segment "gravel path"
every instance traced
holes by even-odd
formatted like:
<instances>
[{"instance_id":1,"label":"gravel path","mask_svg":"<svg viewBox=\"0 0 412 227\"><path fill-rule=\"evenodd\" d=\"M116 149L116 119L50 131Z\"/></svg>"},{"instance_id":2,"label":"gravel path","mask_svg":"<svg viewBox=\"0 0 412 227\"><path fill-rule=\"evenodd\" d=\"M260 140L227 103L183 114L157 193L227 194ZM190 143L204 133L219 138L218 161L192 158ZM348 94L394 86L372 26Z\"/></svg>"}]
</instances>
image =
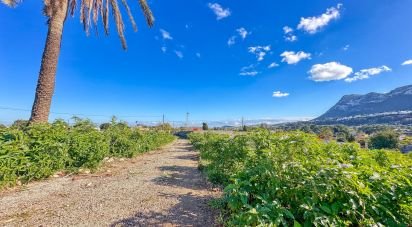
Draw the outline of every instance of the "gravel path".
<instances>
[{"instance_id":1,"label":"gravel path","mask_svg":"<svg viewBox=\"0 0 412 227\"><path fill-rule=\"evenodd\" d=\"M197 168L198 155L186 140L178 140L172 144L160 150L145 154L133 159L108 161L99 173L60 177L56 177L45 181L31 183L27 187L17 190L0 193L0 226L214 226L217 211L212 210L208 204L211 199L219 196L220 192L211 188Z\"/></svg>"}]
</instances>

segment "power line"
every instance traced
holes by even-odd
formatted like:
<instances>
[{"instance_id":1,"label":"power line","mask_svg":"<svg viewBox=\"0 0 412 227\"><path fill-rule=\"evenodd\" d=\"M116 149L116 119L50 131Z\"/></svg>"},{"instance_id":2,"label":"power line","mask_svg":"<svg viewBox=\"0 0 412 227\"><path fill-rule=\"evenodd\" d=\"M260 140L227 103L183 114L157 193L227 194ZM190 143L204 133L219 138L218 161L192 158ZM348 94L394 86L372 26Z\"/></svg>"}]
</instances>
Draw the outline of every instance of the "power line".
<instances>
[{"instance_id":1,"label":"power line","mask_svg":"<svg viewBox=\"0 0 412 227\"><path fill-rule=\"evenodd\" d=\"M116 115L107 115L89 114L74 113L60 112L55 112L51 111L50 113L52 114L61 115L81 116L88 117L106 117L110 118ZM115 117L124 118L159 118L163 116L161 115L127 115L125 116L117 116ZM31 110L27 109L17 108L0 106L1 111L2 110L21 111L27 112L31 112Z\"/></svg>"}]
</instances>

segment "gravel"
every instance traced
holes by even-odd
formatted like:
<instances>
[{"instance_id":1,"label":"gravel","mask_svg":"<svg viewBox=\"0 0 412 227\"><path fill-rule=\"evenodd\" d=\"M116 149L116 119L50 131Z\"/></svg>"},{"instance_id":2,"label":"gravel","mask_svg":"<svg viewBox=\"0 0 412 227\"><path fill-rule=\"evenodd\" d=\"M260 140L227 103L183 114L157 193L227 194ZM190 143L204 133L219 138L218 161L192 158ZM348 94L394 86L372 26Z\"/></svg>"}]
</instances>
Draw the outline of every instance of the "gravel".
<instances>
[{"instance_id":1,"label":"gravel","mask_svg":"<svg viewBox=\"0 0 412 227\"><path fill-rule=\"evenodd\" d=\"M217 211L211 208L209 201L220 196L222 192L212 188L198 169L198 153L194 151L187 140L178 140L172 144L160 150L145 154L132 159L108 159L98 173L87 173L70 176L62 176L56 175L48 180L36 182L11 190L0 192L0 226L212 226L216 225Z\"/></svg>"}]
</instances>

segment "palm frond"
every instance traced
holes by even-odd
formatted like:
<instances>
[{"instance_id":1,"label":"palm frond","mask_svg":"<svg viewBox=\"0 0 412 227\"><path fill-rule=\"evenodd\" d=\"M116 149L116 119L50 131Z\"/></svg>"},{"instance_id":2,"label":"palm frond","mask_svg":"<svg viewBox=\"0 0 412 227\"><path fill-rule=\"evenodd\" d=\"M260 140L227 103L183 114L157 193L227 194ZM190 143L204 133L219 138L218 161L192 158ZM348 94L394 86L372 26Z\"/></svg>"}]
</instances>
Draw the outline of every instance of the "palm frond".
<instances>
[{"instance_id":1,"label":"palm frond","mask_svg":"<svg viewBox=\"0 0 412 227\"><path fill-rule=\"evenodd\" d=\"M67 1L68 7L67 15L74 16L77 7L80 12L79 18L85 32L88 36L91 27L95 28L97 32L99 18L101 17L106 36L109 34L109 8L111 8L118 34L124 49L127 49L127 46L124 31L125 33L125 27L121 11L119 8L118 0L48 0L43 0L44 4L43 12L50 19L53 15L53 5L57 2L63 3ZM147 23L150 28L154 25L154 17L146 0L137 0L141 8ZM120 0L126 12L135 32L137 31L137 26L131 10L128 4L128 0ZM15 7L24 0L0 0L0 2L11 7Z\"/></svg>"},{"instance_id":2,"label":"palm frond","mask_svg":"<svg viewBox=\"0 0 412 227\"><path fill-rule=\"evenodd\" d=\"M105 34L108 35L109 33L109 0L105 0L105 5L104 7L102 16L104 28L105 30Z\"/></svg>"},{"instance_id":3,"label":"palm frond","mask_svg":"<svg viewBox=\"0 0 412 227\"><path fill-rule=\"evenodd\" d=\"M124 34L124 25L121 13L119 9L117 0L110 0L111 5L113 14L115 21L117 29L118 34L122 44L123 49L127 50L127 46Z\"/></svg>"},{"instance_id":4,"label":"palm frond","mask_svg":"<svg viewBox=\"0 0 412 227\"><path fill-rule=\"evenodd\" d=\"M10 7L15 7L20 3L21 3L22 0L1 0L1 2Z\"/></svg>"},{"instance_id":5,"label":"palm frond","mask_svg":"<svg viewBox=\"0 0 412 227\"><path fill-rule=\"evenodd\" d=\"M148 5L146 0L139 0L139 3L142 9L144 15L146 19L148 26L151 27L155 24L154 23L155 20L151 10L150 9L149 5Z\"/></svg>"},{"instance_id":6,"label":"palm frond","mask_svg":"<svg viewBox=\"0 0 412 227\"><path fill-rule=\"evenodd\" d=\"M136 33L138 29L133 16L129 7L126 0L122 0L122 3L125 8L131 22L134 30Z\"/></svg>"}]
</instances>

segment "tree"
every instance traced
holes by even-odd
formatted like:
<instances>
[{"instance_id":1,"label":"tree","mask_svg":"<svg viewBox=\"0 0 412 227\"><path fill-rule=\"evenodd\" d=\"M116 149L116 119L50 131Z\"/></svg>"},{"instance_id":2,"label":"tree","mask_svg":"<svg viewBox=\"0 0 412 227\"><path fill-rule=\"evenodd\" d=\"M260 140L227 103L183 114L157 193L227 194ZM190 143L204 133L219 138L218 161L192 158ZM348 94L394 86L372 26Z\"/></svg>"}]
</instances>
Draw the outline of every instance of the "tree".
<instances>
[{"instance_id":1,"label":"tree","mask_svg":"<svg viewBox=\"0 0 412 227\"><path fill-rule=\"evenodd\" d=\"M48 30L45 47L43 53L39 75L30 119L30 123L46 123L48 120L52 98L54 92L56 71L59 57L63 30L66 19L68 15L74 16L78 3L80 3L79 12L80 10L80 19L86 33L89 34L89 30L91 26L97 27L99 17L101 17L106 35L108 35L109 29L109 9L111 9L123 49L127 49L127 46L124 34L124 25L118 2L118 0L44 0L44 13L47 19ZM146 0L138 0L149 27L153 27L154 18ZM137 31L137 27L130 9L126 0L120 0L126 11L135 31ZM11 7L17 6L22 0L0 0L5 4Z\"/></svg>"},{"instance_id":2,"label":"tree","mask_svg":"<svg viewBox=\"0 0 412 227\"><path fill-rule=\"evenodd\" d=\"M377 133L370 138L370 148L375 149L394 149L398 148L399 144L399 138L398 134L391 130L387 130Z\"/></svg>"},{"instance_id":3,"label":"tree","mask_svg":"<svg viewBox=\"0 0 412 227\"><path fill-rule=\"evenodd\" d=\"M320 132L319 137L320 138L324 140L327 140L328 141L332 139L333 137L333 132L331 128L327 127L323 127Z\"/></svg>"},{"instance_id":4,"label":"tree","mask_svg":"<svg viewBox=\"0 0 412 227\"><path fill-rule=\"evenodd\" d=\"M208 126L208 124L204 122L203 124L202 122L202 129L206 131L209 129Z\"/></svg>"}]
</instances>

